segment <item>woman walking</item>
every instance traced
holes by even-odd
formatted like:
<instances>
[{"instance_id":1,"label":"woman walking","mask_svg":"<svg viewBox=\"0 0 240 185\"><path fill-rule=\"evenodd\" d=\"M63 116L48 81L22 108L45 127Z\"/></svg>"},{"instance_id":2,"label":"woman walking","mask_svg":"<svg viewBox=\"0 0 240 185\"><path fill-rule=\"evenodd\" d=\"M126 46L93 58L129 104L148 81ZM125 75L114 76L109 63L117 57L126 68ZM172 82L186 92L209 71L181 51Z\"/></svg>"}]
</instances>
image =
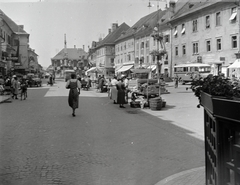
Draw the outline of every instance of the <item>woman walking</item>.
<instances>
[{"instance_id":1,"label":"woman walking","mask_svg":"<svg viewBox=\"0 0 240 185\"><path fill-rule=\"evenodd\" d=\"M75 109L79 108L78 107L79 101L79 97L81 85L80 81L77 79L76 78L76 74L72 73L71 75L71 79L67 81L66 86L67 89L71 89L69 90L68 103L69 105L72 109L72 116L75 117Z\"/></svg>"}]
</instances>

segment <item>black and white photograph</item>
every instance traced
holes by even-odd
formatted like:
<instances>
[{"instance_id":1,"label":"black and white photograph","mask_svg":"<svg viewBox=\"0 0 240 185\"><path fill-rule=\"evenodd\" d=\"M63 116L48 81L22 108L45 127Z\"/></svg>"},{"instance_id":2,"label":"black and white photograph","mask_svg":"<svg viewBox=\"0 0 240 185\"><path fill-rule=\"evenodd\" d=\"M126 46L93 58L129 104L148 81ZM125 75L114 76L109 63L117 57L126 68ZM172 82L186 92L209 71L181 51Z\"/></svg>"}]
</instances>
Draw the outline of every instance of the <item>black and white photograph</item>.
<instances>
[{"instance_id":1,"label":"black and white photograph","mask_svg":"<svg viewBox=\"0 0 240 185\"><path fill-rule=\"evenodd\" d=\"M0 0L0 185L240 185L240 0Z\"/></svg>"}]
</instances>

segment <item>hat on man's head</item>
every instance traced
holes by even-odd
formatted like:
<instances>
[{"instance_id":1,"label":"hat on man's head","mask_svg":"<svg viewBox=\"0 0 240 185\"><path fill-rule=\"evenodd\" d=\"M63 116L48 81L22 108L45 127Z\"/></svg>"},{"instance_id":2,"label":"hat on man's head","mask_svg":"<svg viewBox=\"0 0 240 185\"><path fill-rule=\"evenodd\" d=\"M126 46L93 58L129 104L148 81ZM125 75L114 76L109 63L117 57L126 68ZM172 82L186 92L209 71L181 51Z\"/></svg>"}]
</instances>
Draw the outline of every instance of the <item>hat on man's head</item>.
<instances>
[{"instance_id":1,"label":"hat on man's head","mask_svg":"<svg viewBox=\"0 0 240 185\"><path fill-rule=\"evenodd\" d=\"M13 75L13 78L18 77L15 75Z\"/></svg>"}]
</instances>

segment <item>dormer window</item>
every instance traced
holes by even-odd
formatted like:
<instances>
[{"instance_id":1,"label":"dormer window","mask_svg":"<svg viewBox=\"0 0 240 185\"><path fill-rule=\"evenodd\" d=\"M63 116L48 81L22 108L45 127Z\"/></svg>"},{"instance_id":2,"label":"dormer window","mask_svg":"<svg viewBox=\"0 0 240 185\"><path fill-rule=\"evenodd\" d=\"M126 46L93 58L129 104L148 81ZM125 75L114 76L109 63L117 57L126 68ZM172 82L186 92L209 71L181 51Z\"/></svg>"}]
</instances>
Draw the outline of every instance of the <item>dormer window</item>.
<instances>
[{"instance_id":1,"label":"dormer window","mask_svg":"<svg viewBox=\"0 0 240 185\"><path fill-rule=\"evenodd\" d=\"M237 22L236 21L237 15L237 8L235 7L233 8L232 8L231 12L231 16L229 20L233 23Z\"/></svg>"}]
</instances>

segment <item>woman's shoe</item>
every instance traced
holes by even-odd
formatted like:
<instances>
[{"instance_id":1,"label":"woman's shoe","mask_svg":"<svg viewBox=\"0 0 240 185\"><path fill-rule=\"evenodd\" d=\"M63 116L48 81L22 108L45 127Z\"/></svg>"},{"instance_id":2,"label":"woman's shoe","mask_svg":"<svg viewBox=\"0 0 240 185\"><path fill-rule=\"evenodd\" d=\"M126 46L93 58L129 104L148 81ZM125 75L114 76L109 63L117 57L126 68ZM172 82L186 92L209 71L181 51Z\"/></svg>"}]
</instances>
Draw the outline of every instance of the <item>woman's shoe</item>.
<instances>
[{"instance_id":1,"label":"woman's shoe","mask_svg":"<svg viewBox=\"0 0 240 185\"><path fill-rule=\"evenodd\" d=\"M75 117L76 116L75 113L72 113L72 116Z\"/></svg>"}]
</instances>

